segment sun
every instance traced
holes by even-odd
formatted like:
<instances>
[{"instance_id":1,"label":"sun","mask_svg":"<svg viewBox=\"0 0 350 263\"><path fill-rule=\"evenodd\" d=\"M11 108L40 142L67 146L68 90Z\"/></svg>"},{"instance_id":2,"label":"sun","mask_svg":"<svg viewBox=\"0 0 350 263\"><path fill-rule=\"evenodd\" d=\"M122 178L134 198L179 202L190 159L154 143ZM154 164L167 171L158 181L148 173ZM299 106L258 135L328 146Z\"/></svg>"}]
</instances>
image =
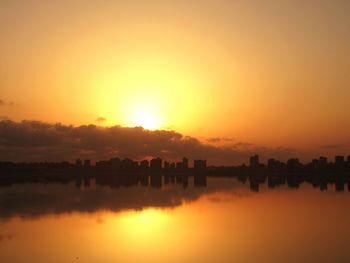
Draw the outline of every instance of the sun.
<instances>
[{"instance_id":1,"label":"sun","mask_svg":"<svg viewBox=\"0 0 350 263\"><path fill-rule=\"evenodd\" d=\"M159 120L154 113L151 112L146 110L143 110L135 113L132 121L135 126L141 126L146 129L153 130L158 129L160 126L160 122Z\"/></svg>"},{"instance_id":2,"label":"sun","mask_svg":"<svg viewBox=\"0 0 350 263\"><path fill-rule=\"evenodd\" d=\"M148 130L156 130L161 128L162 124L160 110L157 108L155 103L152 104L148 103L137 103L133 104L129 104L129 110L126 111L125 120L125 124L130 127L140 126Z\"/></svg>"},{"instance_id":3,"label":"sun","mask_svg":"<svg viewBox=\"0 0 350 263\"><path fill-rule=\"evenodd\" d=\"M128 127L142 127L148 130L159 130L164 128L167 124L164 112L165 108L163 104L163 100L156 94L148 92L141 91L136 93L130 93L130 95L125 97L123 103L119 105L120 109L120 114L122 114L120 120L121 125Z\"/></svg>"}]
</instances>

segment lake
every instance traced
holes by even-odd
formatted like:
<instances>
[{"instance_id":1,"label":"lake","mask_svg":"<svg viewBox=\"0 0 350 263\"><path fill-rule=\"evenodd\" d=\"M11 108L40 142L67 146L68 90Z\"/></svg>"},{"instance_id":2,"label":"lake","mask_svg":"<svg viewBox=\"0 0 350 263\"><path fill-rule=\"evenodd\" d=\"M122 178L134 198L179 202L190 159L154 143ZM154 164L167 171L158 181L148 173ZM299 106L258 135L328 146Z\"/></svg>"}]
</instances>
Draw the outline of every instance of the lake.
<instances>
[{"instance_id":1,"label":"lake","mask_svg":"<svg viewBox=\"0 0 350 263\"><path fill-rule=\"evenodd\" d=\"M0 261L8 263L16 262L190 262L350 262L349 246L350 242L350 196L347 183L342 189L331 183L321 189L305 182L298 187L291 188L284 184L273 187L266 182L260 184L258 188L247 181L214 176L206 178L205 183L197 184L191 176L186 183L173 181L164 182L163 177L161 184L134 184L127 186L113 186L96 184L94 180L87 183L14 184L0 188Z\"/></svg>"}]
</instances>

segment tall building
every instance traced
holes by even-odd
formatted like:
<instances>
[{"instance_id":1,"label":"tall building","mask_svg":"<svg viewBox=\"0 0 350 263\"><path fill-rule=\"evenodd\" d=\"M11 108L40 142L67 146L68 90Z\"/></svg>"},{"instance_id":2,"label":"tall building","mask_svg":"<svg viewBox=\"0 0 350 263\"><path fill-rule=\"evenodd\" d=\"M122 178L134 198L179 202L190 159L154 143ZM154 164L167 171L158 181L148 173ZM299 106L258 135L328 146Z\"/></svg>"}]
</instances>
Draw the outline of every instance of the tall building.
<instances>
[{"instance_id":1,"label":"tall building","mask_svg":"<svg viewBox=\"0 0 350 263\"><path fill-rule=\"evenodd\" d=\"M326 165L327 163L327 158L326 157L322 157L322 155L319 159L319 163L322 165Z\"/></svg>"},{"instance_id":2,"label":"tall building","mask_svg":"<svg viewBox=\"0 0 350 263\"><path fill-rule=\"evenodd\" d=\"M189 161L185 156L182 161L182 168L184 169L188 169L189 165L188 166Z\"/></svg>"},{"instance_id":3,"label":"tall building","mask_svg":"<svg viewBox=\"0 0 350 263\"><path fill-rule=\"evenodd\" d=\"M140 163L140 168L144 169L148 169L149 167L149 161L147 160L142 160Z\"/></svg>"},{"instance_id":4,"label":"tall building","mask_svg":"<svg viewBox=\"0 0 350 263\"><path fill-rule=\"evenodd\" d=\"M302 166L298 158L292 158L287 160L287 167L288 171L293 172L298 172L301 167Z\"/></svg>"},{"instance_id":5,"label":"tall building","mask_svg":"<svg viewBox=\"0 0 350 263\"><path fill-rule=\"evenodd\" d=\"M77 167L81 167L82 165L82 160L79 158L78 158L75 163Z\"/></svg>"},{"instance_id":6,"label":"tall building","mask_svg":"<svg viewBox=\"0 0 350 263\"><path fill-rule=\"evenodd\" d=\"M100 169L109 169L110 167L110 161L97 161L96 163L96 167Z\"/></svg>"},{"instance_id":7,"label":"tall building","mask_svg":"<svg viewBox=\"0 0 350 263\"><path fill-rule=\"evenodd\" d=\"M164 167L165 169L169 169L170 167L170 163L167 161L164 162Z\"/></svg>"},{"instance_id":8,"label":"tall building","mask_svg":"<svg viewBox=\"0 0 350 263\"><path fill-rule=\"evenodd\" d=\"M340 155L336 156L335 157L335 162L336 164L340 164L344 163L344 156L338 156Z\"/></svg>"},{"instance_id":9,"label":"tall building","mask_svg":"<svg viewBox=\"0 0 350 263\"><path fill-rule=\"evenodd\" d=\"M179 161L180 162L176 162L176 169L182 169L183 167L183 162Z\"/></svg>"},{"instance_id":10,"label":"tall building","mask_svg":"<svg viewBox=\"0 0 350 263\"><path fill-rule=\"evenodd\" d=\"M123 169L130 169L134 168L134 161L128 158L126 158L122 160L120 164L120 167Z\"/></svg>"},{"instance_id":11,"label":"tall building","mask_svg":"<svg viewBox=\"0 0 350 263\"><path fill-rule=\"evenodd\" d=\"M322 156L320 156L318 160L317 166L314 168L319 169L324 169L327 165L327 158Z\"/></svg>"},{"instance_id":12,"label":"tall building","mask_svg":"<svg viewBox=\"0 0 350 263\"><path fill-rule=\"evenodd\" d=\"M258 167L259 165L259 155L256 154L256 155L250 157L250 167Z\"/></svg>"},{"instance_id":13,"label":"tall building","mask_svg":"<svg viewBox=\"0 0 350 263\"><path fill-rule=\"evenodd\" d=\"M85 159L87 160L84 160L84 167L90 167L91 165L91 161L89 159Z\"/></svg>"},{"instance_id":14,"label":"tall building","mask_svg":"<svg viewBox=\"0 0 350 263\"><path fill-rule=\"evenodd\" d=\"M205 160L194 160L194 169L205 169L207 164L207 161Z\"/></svg>"},{"instance_id":15,"label":"tall building","mask_svg":"<svg viewBox=\"0 0 350 263\"><path fill-rule=\"evenodd\" d=\"M150 163L150 168L153 170L161 170L162 166L162 159L158 158L155 158L151 160Z\"/></svg>"},{"instance_id":16,"label":"tall building","mask_svg":"<svg viewBox=\"0 0 350 263\"><path fill-rule=\"evenodd\" d=\"M337 168L341 168L345 165L345 161L344 156L335 156L335 165Z\"/></svg>"},{"instance_id":17,"label":"tall building","mask_svg":"<svg viewBox=\"0 0 350 263\"><path fill-rule=\"evenodd\" d=\"M118 169L120 168L120 164L121 162L119 158L113 158L111 159L110 160L110 164L112 169Z\"/></svg>"}]
</instances>

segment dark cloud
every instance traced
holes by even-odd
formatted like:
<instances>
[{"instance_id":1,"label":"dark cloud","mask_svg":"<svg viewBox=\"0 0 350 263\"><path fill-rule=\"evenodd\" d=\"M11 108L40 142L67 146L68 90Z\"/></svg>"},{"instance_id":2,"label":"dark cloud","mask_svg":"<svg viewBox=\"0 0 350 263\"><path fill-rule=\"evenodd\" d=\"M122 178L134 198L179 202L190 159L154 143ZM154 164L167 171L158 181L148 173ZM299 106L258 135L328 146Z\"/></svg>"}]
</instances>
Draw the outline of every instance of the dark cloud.
<instances>
[{"instance_id":1,"label":"dark cloud","mask_svg":"<svg viewBox=\"0 0 350 263\"><path fill-rule=\"evenodd\" d=\"M64 125L60 123L52 124L36 121L28 121L16 122L9 120L0 120L0 159L11 161L59 161L66 160L71 161L78 157L89 158L93 160L108 159L115 156L139 159L149 156L158 156L169 160L173 160L186 156L192 159L197 158L207 158L211 164L215 163L226 164L240 163L246 161L251 154L255 153L259 153L263 155L277 157L284 157L290 154L290 149L258 147L253 145L250 146L237 144L224 146L216 146L203 143L194 137L184 136L178 132L161 130L153 131L146 130L141 127L135 127L131 128L118 126L104 127L93 125L86 125L78 126Z\"/></svg>"},{"instance_id":2,"label":"dark cloud","mask_svg":"<svg viewBox=\"0 0 350 263\"><path fill-rule=\"evenodd\" d=\"M224 142L228 142L233 141L233 139L224 137L215 137L207 139L208 142L213 143Z\"/></svg>"},{"instance_id":3,"label":"dark cloud","mask_svg":"<svg viewBox=\"0 0 350 263\"><path fill-rule=\"evenodd\" d=\"M0 106L14 106L15 105L14 102L7 102L1 99L0 100Z\"/></svg>"},{"instance_id":4,"label":"dark cloud","mask_svg":"<svg viewBox=\"0 0 350 263\"><path fill-rule=\"evenodd\" d=\"M247 149L255 146L254 144L246 142L238 142L231 145L235 148L244 149L242 148ZM282 147L278 148L276 149L282 149L280 148Z\"/></svg>"},{"instance_id":5,"label":"dark cloud","mask_svg":"<svg viewBox=\"0 0 350 263\"><path fill-rule=\"evenodd\" d=\"M106 118L102 117L98 117L96 120L96 122L101 123L106 121Z\"/></svg>"},{"instance_id":6,"label":"dark cloud","mask_svg":"<svg viewBox=\"0 0 350 263\"><path fill-rule=\"evenodd\" d=\"M12 235L11 234L3 235L0 234L0 242L8 240L12 240Z\"/></svg>"},{"instance_id":7,"label":"dark cloud","mask_svg":"<svg viewBox=\"0 0 350 263\"><path fill-rule=\"evenodd\" d=\"M321 148L330 149L341 149L347 147L347 145L341 144L332 144L328 145L322 145Z\"/></svg>"}]
</instances>

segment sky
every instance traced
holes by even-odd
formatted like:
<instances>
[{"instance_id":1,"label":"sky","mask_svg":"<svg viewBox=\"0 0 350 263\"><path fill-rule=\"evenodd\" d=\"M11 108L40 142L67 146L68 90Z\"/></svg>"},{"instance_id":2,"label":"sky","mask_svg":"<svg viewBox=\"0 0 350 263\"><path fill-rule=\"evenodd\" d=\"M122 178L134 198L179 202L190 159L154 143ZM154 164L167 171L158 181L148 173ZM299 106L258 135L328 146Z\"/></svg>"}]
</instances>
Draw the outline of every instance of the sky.
<instances>
[{"instance_id":1,"label":"sky","mask_svg":"<svg viewBox=\"0 0 350 263\"><path fill-rule=\"evenodd\" d=\"M159 130L181 135L180 144L189 138L205 148L226 151L226 159L218 154L216 159L241 160L254 151L280 158L299 156L306 161L313 156L350 153L350 107L348 102L350 97L350 1L330 1L175 1L61 1L0 0L0 116L2 120L0 134L9 136L8 127L16 129L19 138L7 137L0 141L0 158L5 159L29 159L34 148L43 152L37 158L43 158L47 142L26 146L20 138L24 130L39 137L49 125L57 134L55 123L61 123L65 127L88 127L92 124L104 132L116 127L124 131L131 131L125 127L144 126L146 135ZM188 153L194 157L212 155L204 150L197 155L193 149ZM160 150L159 156L165 152L176 151L177 147ZM130 154L115 146L114 153ZM98 151L93 149L78 148L80 152ZM8 142L15 140L22 142L15 146ZM19 154L18 147L23 148L24 155ZM144 155L154 153L155 147ZM134 151L140 151L142 143Z\"/></svg>"}]
</instances>

